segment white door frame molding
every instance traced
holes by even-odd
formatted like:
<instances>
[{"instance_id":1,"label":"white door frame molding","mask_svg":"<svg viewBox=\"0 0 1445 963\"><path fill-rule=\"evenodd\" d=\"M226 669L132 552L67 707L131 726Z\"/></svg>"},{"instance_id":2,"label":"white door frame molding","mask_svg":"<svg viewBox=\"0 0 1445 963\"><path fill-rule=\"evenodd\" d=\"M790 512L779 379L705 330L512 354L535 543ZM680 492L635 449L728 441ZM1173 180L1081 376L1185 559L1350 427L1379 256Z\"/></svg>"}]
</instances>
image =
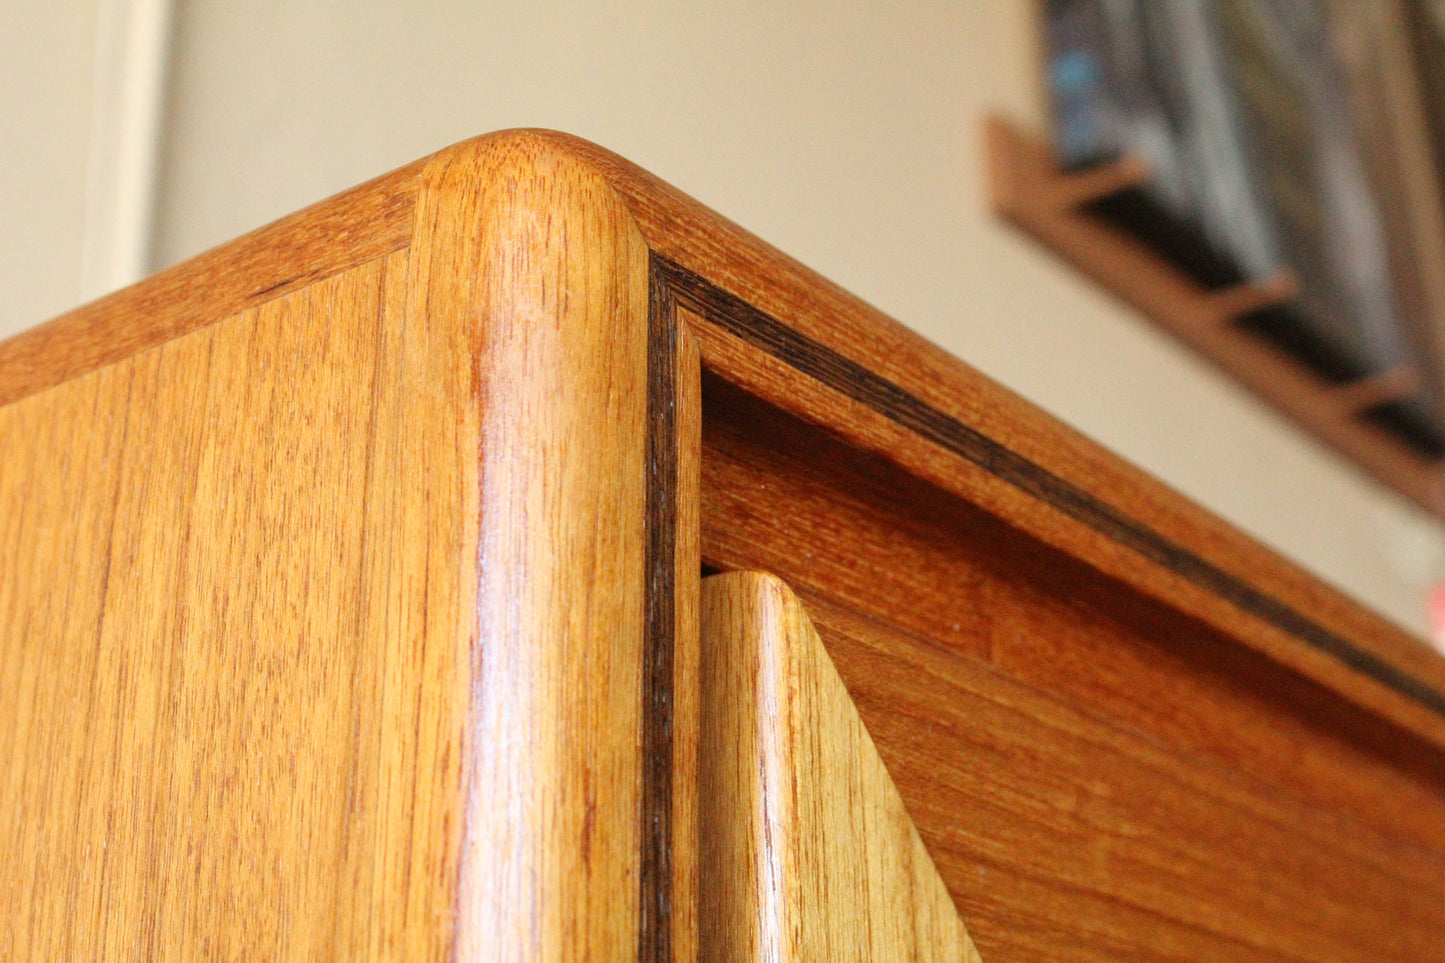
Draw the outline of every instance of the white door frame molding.
<instances>
[{"instance_id":1,"label":"white door frame molding","mask_svg":"<svg viewBox=\"0 0 1445 963\"><path fill-rule=\"evenodd\" d=\"M174 4L173 0L101 0L97 25L91 143L88 162L81 270L81 298L87 300L134 282L149 273L163 116L165 109Z\"/></svg>"}]
</instances>

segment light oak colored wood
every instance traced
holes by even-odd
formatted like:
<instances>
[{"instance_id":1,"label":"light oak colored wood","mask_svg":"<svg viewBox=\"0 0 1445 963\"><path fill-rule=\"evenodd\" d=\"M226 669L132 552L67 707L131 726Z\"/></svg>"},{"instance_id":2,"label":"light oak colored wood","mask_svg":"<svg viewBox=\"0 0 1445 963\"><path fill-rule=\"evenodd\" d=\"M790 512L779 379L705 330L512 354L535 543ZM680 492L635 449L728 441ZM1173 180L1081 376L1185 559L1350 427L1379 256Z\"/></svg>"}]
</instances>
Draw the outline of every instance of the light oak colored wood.
<instances>
[{"instance_id":1,"label":"light oak colored wood","mask_svg":"<svg viewBox=\"0 0 1445 963\"><path fill-rule=\"evenodd\" d=\"M1061 173L1052 162L1046 146L1000 118L989 118L986 128L991 198L996 211L1137 310L1205 356L1306 429L1389 486L1435 515L1445 515L1445 485L1440 464L1412 450L1389 432L1357 417L1358 411L1336 404L1329 384L1297 362L1231 324L1247 312L1286 300L1296 284L1291 278L1211 294L1142 243L1090 216L1084 209L1053 202L1057 196L1087 200L1095 195L1095 175ZM1086 179L1078 190L1066 186L1077 177ZM1118 177L1101 178L1111 184Z\"/></svg>"},{"instance_id":2,"label":"light oak colored wood","mask_svg":"<svg viewBox=\"0 0 1445 963\"><path fill-rule=\"evenodd\" d=\"M701 598L703 735L700 772L704 850L702 957L703 963L748 963L752 961L897 960L979 963L978 954L850 698L799 602L781 581L759 573L734 572L705 579Z\"/></svg>"}]
</instances>

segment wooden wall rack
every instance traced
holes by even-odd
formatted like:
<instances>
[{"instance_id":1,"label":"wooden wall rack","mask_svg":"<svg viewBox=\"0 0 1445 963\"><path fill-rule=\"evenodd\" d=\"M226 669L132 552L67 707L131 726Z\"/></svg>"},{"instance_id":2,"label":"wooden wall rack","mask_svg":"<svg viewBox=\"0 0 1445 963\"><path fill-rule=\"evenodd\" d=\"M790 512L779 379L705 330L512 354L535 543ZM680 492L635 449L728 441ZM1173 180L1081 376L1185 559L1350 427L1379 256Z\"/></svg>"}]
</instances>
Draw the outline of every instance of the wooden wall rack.
<instances>
[{"instance_id":1,"label":"wooden wall rack","mask_svg":"<svg viewBox=\"0 0 1445 963\"><path fill-rule=\"evenodd\" d=\"M1409 393L1415 386L1416 372L1406 367L1345 384L1333 384L1275 347L1236 326L1236 322L1251 312L1289 299L1296 281L1285 274L1271 281L1209 291L1139 240L1084 210L1088 203L1142 183L1148 174L1145 165L1132 157L1080 173L1060 171L1047 142L996 116L985 121L991 201L997 213L1054 251L1067 262L1215 364L1376 479L1437 516L1445 517L1445 468L1362 416L1371 408Z\"/></svg>"}]
</instances>

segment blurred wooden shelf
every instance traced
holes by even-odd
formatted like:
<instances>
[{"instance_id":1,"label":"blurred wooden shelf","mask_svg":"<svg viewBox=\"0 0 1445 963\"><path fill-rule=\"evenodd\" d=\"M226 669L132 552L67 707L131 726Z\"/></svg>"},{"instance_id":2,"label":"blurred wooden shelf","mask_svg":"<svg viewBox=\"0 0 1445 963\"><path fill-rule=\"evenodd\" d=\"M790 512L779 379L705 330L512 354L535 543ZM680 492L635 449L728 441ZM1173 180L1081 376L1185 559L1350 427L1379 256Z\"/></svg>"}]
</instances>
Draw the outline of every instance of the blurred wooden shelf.
<instances>
[{"instance_id":1,"label":"blurred wooden shelf","mask_svg":"<svg viewBox=\"0 0 1445 963\"><path fill-rule=\"evenodd\" d=\"M1286 274L1267 282L1208 291L1144 243L1085 210L1091 201L1140 184L1147 176L1146 166L1131 157L1103 167L1075 173L1060 171L1048 144L1004 119L992 116L985 122L991 201L996 212L1057 254L1077 270L1175 336L1370 475L1436 516L1445 517L1445 467L1366 418L1369 408L1399 398L1414 386L1416 373L1406 367L1346 384L1333 384L1287 354L1236 326L1249 313L1290 299L1297 283Z\"/></svg>"}]
</instances>

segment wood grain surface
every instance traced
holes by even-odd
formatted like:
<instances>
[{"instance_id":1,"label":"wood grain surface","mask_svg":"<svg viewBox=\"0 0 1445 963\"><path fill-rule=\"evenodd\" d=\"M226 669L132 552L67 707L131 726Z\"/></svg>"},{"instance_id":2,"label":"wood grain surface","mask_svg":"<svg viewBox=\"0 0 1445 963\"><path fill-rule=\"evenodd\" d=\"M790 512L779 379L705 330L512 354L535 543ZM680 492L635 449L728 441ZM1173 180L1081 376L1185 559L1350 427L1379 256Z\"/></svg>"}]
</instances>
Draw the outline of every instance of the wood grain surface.
<instances>
[{"instance_id":1,"label":"wood grain surface","mask_svg":"<svg viewBox=\"0 0 1445 963\"><path fill-rule=\"evenodd\" d=\"M765 569L788 581L803 599L985 960L1430 959L1444 921L1438 901L1420 898L1445 886L1445 772L1439 751L1172 610L891 465L710 377L704 380L703 560L712 569Z\"/></svg>"},{"instance_id":2,"label":"wood grain surface","mask_svg":"<svg viewBox=\"0 0 1445 963\"><path fill-rule=\"evenodd\" d=\"M472 141L0 346L0 627L0 957L22 959L638 959L641 769L648 289L646 249L619 197L584 163L525 133Z\"/></svg>"},{"instance_id":3,"label":"wood grain surface","mask_svg":"<svg viewBox=\"0 0 1445 963\"><path fill-rule=\"evenodd\" d=\"M474 587L451 607L424 614L452 624L468 663L469 717L460 753L465 798L453 953L460 959L633 960L638 956L643 785L640 734L644 691L648 279L646 246L619 197L594 170L539 138L521 133L465 144L435 157L423 172L408 284L408 314L428 341L423 374L409 385L416 400L439 418L462 419L451 436L411 438L418 452L441 448L465 470L434 497L454 499L478 527L476 544L461 543L437 562L470 572ZM427 501L416 497L407 504L415 512L435 512ZM471 406L444 403L455 394L476 399Z\"/></svg>"},{"instance_id":4,"label":"wood grain surface","mask_svg":"<svg viewBox=\"0 0 1445 963\"><path fill-rule=\"evenodd\" d=\"M553 132L510 132L460 144L0 345L0 958L505 958L667 960L703 951L699 858L697 569L773 569L804 596L950 892L990 960L1434 960L1445 879L1445 661L1409 636L713 212L605 150Z\"/></svg>"},{"instance_id":5,"label":"wood grain surface","mask_svg":"<svg viewBox=\"0 0 1445 963\"><path fill-rule=\"evenodd\" d=\"M1227 592L1192 585L1166 564L1141 555L1066 511L1081 496L1287 609L1306 614L1315 625L1386 668L1412 677L1438 693L1445 693L1445 661L1427 645L1217 518L770 245L620 157L578 139L553 133L559 144L584 154L604 172L626 199L654 254L655 274L695 277L707 303L692 299L686 305L708 320L696 328L705 366L782 409L848 437L851 443L906 466L909 472L961 497L1065 553L1110 571L1155 598L1214 624L1234 639L1414 731L1445 745L1445 717L1394 693L1351 665L1239 609ZM1063 498L1054 503L983 465L970 462L829 383L827 376L846 375L850 369L869 372L888 394L905 396L931 414L972 431L1062 484ZM774 323L768 336L742 340L713 308L727 302ZM787 339L826 359L822 365L804 369L779 346Z\"/></svg>"},{"instance_id":6,"label":"wood grain surface","mask_svg":"<svg viewBox=\"0 0 1445 963\"><path fill-rule=\"evenodd\" d=\"M983 954L989 960L1285 961L1430 961L1438 959L1441 904L1423 894L1440 892L1445 866L1441 854L1378 830L1326 805L1303 804L1276 781L1253 779L1098 716L1064 696L1014 681L1006 672L926 646L886 624L831 607L821 597L803 597Z\"/></svg>"},{"instance_id":7,"label":"wood grain surface","mask_svg":"<svg viewBox=\"0 0 1445 963\"><path fill-rule=\"evenodd\" d=\"M1430 741L1445 746L1445 664L1433 650L1357 606L1338 606L1344 600L1320 583L1292 582L1298 572L1255 544L1253 576L1218 561L1217 547L1247 548L1249 541L1202 539L1198 529L1186 540L1176 540L1134 508L1148 496L1148 482L1100 486L1075 480L1050 459L1024 455L1049 426L1021 417L1015 423L980 425L936 407L873 369L801 333L674 265L654 257L654 269L667 289L711 320L697 330L705 367L750 394L844 438L856 447L899 464L933 486L955 494L1035 538L1104 571L1144 593L1209 624L1230 637Z\"/></svg>"},{"instance_id":8,"label":"wood grain surface","mask_svg":"<svg viewBox=\"0 0 1445 963\"><path fill-rule=\"evenodd\" d=\"M532 131L524 135L598 172L622 198L655 257L662 257L805 339L873 373L942 415L981 433L1068 485L1293 610L1380 662L1445 692L1445 660L1409 635L1098 446L791 258L631 163L595 145L558 132ZM418 162L116 295L0 344L0 398L14 398L45 384L230 313L220 309L242 295L264 299L270 285L293 283L296 272L265 251L295 249L328 264L350 255L325 252L327 236L356 237L359 244L397 245L397 221L413 205ZM1239 613L1218 592L1200 594L1156 562L1132 555L1006 480L960 462L906 430L882 424L857 403L844 403L814 378L706 323L695 328L706 363L786 410L833 426L863 446L909 464L909 470L1079 558L1117 571L1166 603L1213 622L1240 643L1270 656L1417 731L1439 731L1439 714L1418 715L1349 667ZM249 267L212 295L209 287L184 284L187 270L209 277L232 255ZM186 309L169 315L163 307L170 297L181 297Z\"/></svg>"},{"instance_id":9,"label":"wood grain surface","mask_svg":"<svg viewBox=\"0 0 1445 963\"><path fill-rule=\"evenodd\" d=\"M701 960L705 963L748 963L752 961L899 960L978 963L978 954L851 701L799 602L781 581L759 573L734 572L705 579L702 592L702 737L700 774L703 836Z\"/></svg>"},{"instance_id":10,"label":"wood grain surface","mask_svg":"<svg viewBox=\"0 0 1445 963\"><path fill-rule=\"evenodd\" d=\"M0 867L1 954L14 959L443 958L455 886L455 837L460 818L456 751L467 693L447 627L413 625L413 614L458 595L445 570L424 578L427 558L456 538L463 519L438 517L409 531L395 524L408 497L402 465L416 458L442 468L406 442L414 423L396 375L407 347L402 319L407 257L397 253L0 409L0 635L5 641L0 669Z\"/></svg>"}]
</instances>

